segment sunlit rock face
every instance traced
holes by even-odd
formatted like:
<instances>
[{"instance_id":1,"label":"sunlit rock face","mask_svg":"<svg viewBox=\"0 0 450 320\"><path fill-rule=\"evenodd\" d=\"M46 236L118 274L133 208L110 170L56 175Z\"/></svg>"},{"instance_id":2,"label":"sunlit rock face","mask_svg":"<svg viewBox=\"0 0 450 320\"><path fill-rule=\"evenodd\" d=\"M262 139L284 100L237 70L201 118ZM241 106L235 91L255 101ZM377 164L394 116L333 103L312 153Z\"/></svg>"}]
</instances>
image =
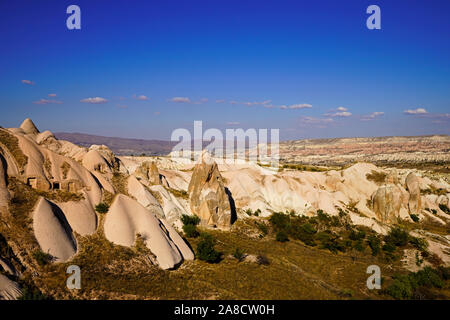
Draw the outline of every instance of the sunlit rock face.
<instances>
[{"instance_id":1,"label":"sunlit rock face","mask_svg":"<svg viewBox=\"0 0 450 320\"><path fill-rule=\"evenodd\" d=\"M192 212L200 217L202 225L215 227L226 230L230 228L231 224L232 214L229 197L217 165L211 158L209 154L204 152L195 167L192 176L188 189L190 207Z\"/></svg>"}]
</instances>

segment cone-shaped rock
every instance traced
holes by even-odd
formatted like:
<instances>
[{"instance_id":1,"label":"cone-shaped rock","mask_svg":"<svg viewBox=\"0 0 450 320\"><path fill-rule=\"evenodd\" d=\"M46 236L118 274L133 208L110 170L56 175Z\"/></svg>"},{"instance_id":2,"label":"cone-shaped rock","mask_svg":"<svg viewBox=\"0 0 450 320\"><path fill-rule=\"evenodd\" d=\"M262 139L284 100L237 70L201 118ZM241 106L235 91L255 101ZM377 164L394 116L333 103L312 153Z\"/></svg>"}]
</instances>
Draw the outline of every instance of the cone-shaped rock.
<instances>
[{"instance_id":1,"label":"cone-shaped rock","mask_svg":"<svg viewBox=\"0 0 450 320\"><path fill-rule=\"evenodd\" d=\"M405 181L407 189L408 190L410 195L408 203L410 214L416 214L420 212L421 207L420 186L419 180L416 175L412 174L414 173L409 173Z\"/></svg>"},{"instance_id":2,"label":"cone-shaped rock","mask_svg":"<svg viewBox=\"0 0 450 320\"><path fill-rule=\"evenodd\" d=\"M26 118L22 123L20 127L25 133L30 134L38 134L39 132L39 131L33 122L30 118Z\"/></svg>"},{"instance_id":3,"label":"cone-shaped rock","mask_svg":"<svg viewBox=\"0 0 450 320\"><path fill-rule=\"evenodd\" d=\"M397 222L402 202L402 193L399 187L393 184L388 184L380 187L372 196L372 202L373 210L376 214L379 221L386 223L393 223Z\"/></svg>"},{"instance_id":4,"label":"cone-shaped rock","mask_svg":"<svg viewBox=\"0 0 450 320\"><path fill-rule=\"evenodd\" d=\"M192 212L201 218L201 225L208 226L214 226L225 230L230 228L231 224L231 209L230 202L228 195L224 186L223 179L216 164L207 152L204 152L195 167L188 188L190 207Z\"/></svg>"}]
</instances>

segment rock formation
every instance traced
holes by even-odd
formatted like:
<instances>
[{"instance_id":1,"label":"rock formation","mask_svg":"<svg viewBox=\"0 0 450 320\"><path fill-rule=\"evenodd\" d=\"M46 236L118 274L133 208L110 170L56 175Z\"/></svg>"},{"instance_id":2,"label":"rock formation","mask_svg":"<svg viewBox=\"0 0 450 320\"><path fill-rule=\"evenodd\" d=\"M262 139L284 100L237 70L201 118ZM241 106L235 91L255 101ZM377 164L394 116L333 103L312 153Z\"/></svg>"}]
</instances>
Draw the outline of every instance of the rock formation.
<instances>
[{"instance_id":1,"label":"rock formation","mask_svg":"<svg viewBox=\"0 0 450 320\"><path fill-rule=\"evenodd\" d=\"M5 168L6 166L6 161L0 153L0 215L5 212L7 211L8 205L10 199L10 195L7 188L7 177Z\"/></svg>"},{"instance_id":2,"label":"rock formation","mask_svg":"<svg viewBox=\"0 0 450 320\"><path fill-rule=\"evenodd\" d=\"M0 275L0 300L15 300L18 298L22 295L19 285L15 282L9 279L5 276L1 274Z\"/></svg>"},{"instance_id":3,"label":"rock formation","mask_svg":"<svg viewBox=\"0 0 450 320\"><path fill-rule=\"evenodd\" d=\"M215 162L211 158L207 152L204 151L194 169L188 189L190 207L192 212L200 217L201 221L201 225L208 226L213 226L222 229L229 229L231 225L232 213L229 197L224 185L222 177Z\"/></svg>"},{"instance_id":4,"label":"rock formation","mask_svg":"<svg viewBox=\"0 0 450 320\"><path fill-rule=\"evenodd\" d=\"M157 166L155 162L153 161L151 162L145 161L136 169L135 173L136 177L142 179L152 185L159 185L163 182Z\"/></svg>"},{"instance_id":5,"label":"rock formation","mask_svg":"<svg viewBox=\"0 0 450 320\"><path fill-rule=\"evenodd\" d=\"M417 214L420 212L421 206L420 185L418 177L411 172L407 175L405 183L410 195L409 198L408 205L410 214Z\"/></svg>"},{"instance_id":6,"label":"rock formation","mask_svg":"<svg viewBox=\"0 0 450 320\"><path fill-rule=\"evenodd\" d=\"M131 247L135 242L137 234L141 235L146 245L156 257L157 262L160 267L164 269L170 269L176 267L184 259L193 260L193 253L181 237L176 232L174 229L161 220L157 218L155 214L145 208L136 201L124 195L119 194L115 199L109 210L105 220L104 229L106 238L113 243L125 246Z\"/></svg>"},{"instance_id":7,"label":"rock formation","mask_svg":"<svg viewBox=\"0 0 450 320\"><path fill-rule=\"evenodd\" d=\"M66 261L76 253L76 244L70 227L62 211L54 204L44 198L41 198L33 213L33 227L35 236L43 252L48 253L57 261Z\"/></svg>"},{"instance_id":8,"label":"rock formation","mask_svg":"<svg viewBox=\"0 0 450 320\"><path fill-rule=\"evenodd\" d=\"M20 130L21 129L27 134L38 134L39 132L39 131L31 119L28 118L24 120L20 126Z\"/></svg>"},{"instance_id":9,"label":"rock formation","mask_svg":"<svg viewBox=\"0 0 450 320\"><path fill-rule=\"evenodd\" d=\"M388 184L378 188L378 189L372 196L372 206L373 210L377 216L378 220L385 223L393 223L397 222L397 221L402 203L402 193L399 187L393 184Z\"/></svg>"}]
</instances>

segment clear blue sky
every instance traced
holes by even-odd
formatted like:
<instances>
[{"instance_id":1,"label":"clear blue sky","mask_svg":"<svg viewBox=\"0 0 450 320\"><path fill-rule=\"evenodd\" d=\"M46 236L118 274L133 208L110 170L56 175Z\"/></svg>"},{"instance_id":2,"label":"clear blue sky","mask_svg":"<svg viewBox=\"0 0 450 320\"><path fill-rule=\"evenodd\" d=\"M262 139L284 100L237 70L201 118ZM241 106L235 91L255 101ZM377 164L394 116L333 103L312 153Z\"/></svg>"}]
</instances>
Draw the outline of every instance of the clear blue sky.
<instances>
[{"instance_id":1,"label":"clear blue sky","mask_svg":"<svg viewBox=\"0 0 450 320\"><path fill-rule=\"evenodd\" d=\"M173 129L181 127L192 129L194 120L204 120L204 127L229 128L280 128L282 139L323 137L450 134L450 0L410 0L368 1L361 0L273 1L210 1L144 1L18 0L0 2L0 125L6 127L17 126L26 117L31 117L40 128L53 131L80 132L112 136L168 140ZM381 9L381 30L367 30L366 25L366 7L376 3ZM72 3L81 7L81 30L67 30L66 25L66 9ZM100 99L82 100L97 97L105 99L106 103L90 103Z\"/></svg>"}]
</instances>

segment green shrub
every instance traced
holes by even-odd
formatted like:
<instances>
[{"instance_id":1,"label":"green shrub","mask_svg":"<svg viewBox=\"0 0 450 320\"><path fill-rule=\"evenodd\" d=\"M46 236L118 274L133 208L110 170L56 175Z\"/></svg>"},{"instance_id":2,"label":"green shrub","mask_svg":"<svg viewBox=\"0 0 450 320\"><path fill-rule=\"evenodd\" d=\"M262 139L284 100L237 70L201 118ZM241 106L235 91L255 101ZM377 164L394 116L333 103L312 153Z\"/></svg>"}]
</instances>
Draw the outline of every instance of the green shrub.
<instances>
[{"instance_id":1,"label":"green shrub","mask_svg":"<svg viewBox=\"0 0 450 320\"><path fill-rule=\"evenodd\" d=\"M107 213L109 209L109 207L106 203L102 202L97 205L96 205L95 209L98 213L103 214Z\"/></svg>"},{"instance_id":2,"label":"green shrub","mask_svg":"<svg viewBox=\"0 0 450 320\"><path fill-rule=\"evenodd\" d=\"M283 213L277 212L276 212L272 214L269 220L275 230L275 231L286 230L289 228L290 224L290 216Z\"/></svg>"},{"instance_id":3,"label":"green shrub","mask_svg":"<svg viewBox=\"0 0 450 320\"><path fill-rule=\"evenodd\" d=\"M40 250L37 250L33 252L33 256L37 263L41 266L47 265L49 263L53 261L53 256Z\"/></svg>"},{"instance_id":4,"label":"green shrub","mask_svg":"<svg viewBox=\"0 0 450 320\"><path fill-rule=\"evenodd\" d=\"M314 235L315 235L317 231L311 223L307 222L306 223L298 225L294 225L291 229L290 231L290 235L295 239L300 240L307 245L311 246L315 246L316 244L314 240Z\"/></svg>"},{"instance_id":5,"label":"green shrub","mask_svg":"<svg viewBox=\"0 0 450 320\"><path fill-rule=\"evenodd\" d=\"M409 241L409 243L419 250L422 251L426 251L426 250L428 247L428 243L425 239L421 238L411 237Z\"/></svg>"},{"instance_id":6,"label":"green shrub","mask_svg":"<svg viewBox=\"0 0 450 320\"><path fill-rule=\"evenodd\" d=\"M211 235L206 233L202 233L201 236L202 240L198 243L197 248L197 257L201 260L211 263L215 263L219 262L221 254L217 251L216 251L214 247L215 245L215 240Z\"/></svg>"},{"instance_id":7,"label":"green shrub","mask_svg":"<svg viewBox=\"0 0 450 320\"><path fill-rule=\"evenodd\" d=\"M195 238L199 236L199 233L197 229L196 225L190 224L185 224L187 225L183 225L182 230L183 228L183 231L188 238Z\"/></svg>"},{"instance_id":8,"label":"green shrub","mask_svg":"<svg viewBox=\"0 0 450 320\"><path fill-rule=\"evenodd\" d=\"M376 257L379 253L381 249L381 240L375 235L370 235L368 238L368 244L372 251L372 255Z\"/></svg>"},{"instance_id":9,"label":"green shrub","mask_svg":"<svg viewBox=\"0 0 450 320\"><path fill-rule=\"evenodd\" d=\"M392 228L389 232L388 235L385 236L384 240L387 244L391 244L398 247L404 246L408 244L409 238L409 233L404 230L398 227L394 227L396 228Z\"/></svg>"},{"instance_id":10,"label":"green shrub","mask_svg":"<svg viewBox=\"0 0 450 320\"><path fill-rule=\"evenodd\" d=\"M181 220L184 226L185 225L193 225L195 226L199 224L200 222L200 218L198 216L194 215L191 216L184 214L181 216Z\"/></svg>"},{"instance_id":11,"label":"green shrub","mask_svg":"<svg viewBox=\"0 0 450 320\"><path fill-rule=\"evenodd\" d=\"M411 272L405 275L396 275L394 278L394 282L387 288L385 292L391 296L396 299L410 299L414 297L424 297L424 293L429 295L429 291L423 289L430 288L442 288L444 285L444 274L439 270L432 269L431 267L426 267L419 271L415 272Z\"/></svg>"},{"instance_id":12,"label":"green shrub","mask_svg":"<svg viewBox=\"0 0 450 320\"><path fill-rule=\"evenodd\" d=\"M254 216L258 216L257 217L260 215L261 211L262 210L258 209L254 212Z\"/></svg>"},{"instance_id":13,"label":"green shrub","mask_svg":"<svg viewBox=\"0 0 450 320\"><path fill-rule=\"evenodd\" d=\"M278 231L276 235L276 241L283 242L289 241L289 238L287 233L283 230L279 231Z\"/></svg>"},{"instance_id":14,"label":"green shrub","mask_svg":"<svg viewBox=\"0 0 450 320\"><path fill-rule=\"evenodd\" d=\"M268 233L268 227L265 223L261 222L255 222L256 227L260 230L263 235L267 235Z\"/></svg>"},{"instance_id":15,"label":"green shrub","mask_svg":"<svg viewBox=\"0 0 450 320\"><path fill-rule=\"evenodd\" d=\"M420 221L420 219L418 215L414 214L410 214L411 219L415 222L416 222L416 223Z\"/></svg>"},{"instance_id":16,"label":"green shrub","mask_svg":"<svg viewBox=\"0 0 450 320\"><path fill-rule=\"evenodd\" d=\"M352 229L349 236L349 239L354 240L352 241L362 240L366 237L366 233L364 231L360 230L356 231L353 229Z\"/></svg>"}]
</instances>

